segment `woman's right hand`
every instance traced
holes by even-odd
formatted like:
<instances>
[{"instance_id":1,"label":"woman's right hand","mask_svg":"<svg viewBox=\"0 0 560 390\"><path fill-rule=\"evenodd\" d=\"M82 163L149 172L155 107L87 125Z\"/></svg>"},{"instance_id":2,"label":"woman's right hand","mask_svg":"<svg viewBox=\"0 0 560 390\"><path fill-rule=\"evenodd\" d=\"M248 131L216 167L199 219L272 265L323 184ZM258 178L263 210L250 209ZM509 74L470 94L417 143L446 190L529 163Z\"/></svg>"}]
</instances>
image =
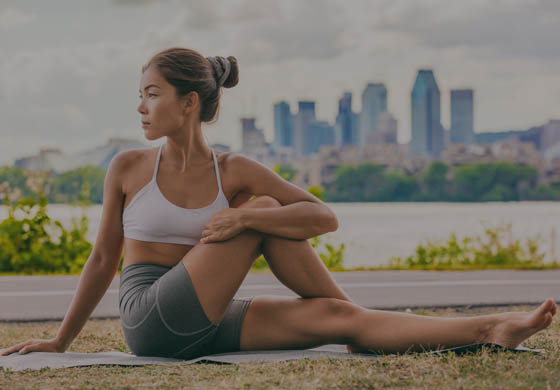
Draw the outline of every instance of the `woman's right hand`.
<instances>
[{"instance_id":1,"label":"woman's right hand","mask_svg":"<svg viewBox=\"0 0 560 390\"><path fill-rule=\"evenodd\" d=\"M15 352L19 351L19 354L25 354L29 352L57 352L61 353L66 350L61 346L57 340L53 338L54 339L32 339L22 343L13 346L1 352L1 356L5 356Z\"/></svg>"}]
</instances>

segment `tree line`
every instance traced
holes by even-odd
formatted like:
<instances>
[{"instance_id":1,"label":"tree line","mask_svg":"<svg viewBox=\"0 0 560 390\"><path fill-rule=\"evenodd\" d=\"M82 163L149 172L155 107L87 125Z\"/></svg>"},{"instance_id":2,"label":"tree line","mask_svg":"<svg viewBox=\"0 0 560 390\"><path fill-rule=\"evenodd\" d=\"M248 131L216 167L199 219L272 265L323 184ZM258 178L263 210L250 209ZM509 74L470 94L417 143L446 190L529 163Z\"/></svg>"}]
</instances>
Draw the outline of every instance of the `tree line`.
<instances>
[{"instance_id":1,"label":"tree line","mask_svg":"<svg viewBox=\"0 0 560 390\"><path fill-rule=\"evenodd\" d=\"M370 163L365 163L354 166L339 166L335 172L334 180L324 187L314 186L310 188L327 202L468 202L543 200L551 201L560 200L560 182L555 182L545 185L538 183L538 171L532 166L502 162L465 164L453 167L441 162L434 162L426 167L421 173L414 175L406 173L388 170L381 165ZM0 200L13 202L19 197L36 197L40 193L47 197L48 203L81 204L101 204L103 199L103 186L106 170L92 166L85 166L59 174L36 171L28 171L19 167L3 166L0 170ZM277 164L273 170L286 180L293 181L299 173L289 164Z\"/></svg>"}]
</instances>

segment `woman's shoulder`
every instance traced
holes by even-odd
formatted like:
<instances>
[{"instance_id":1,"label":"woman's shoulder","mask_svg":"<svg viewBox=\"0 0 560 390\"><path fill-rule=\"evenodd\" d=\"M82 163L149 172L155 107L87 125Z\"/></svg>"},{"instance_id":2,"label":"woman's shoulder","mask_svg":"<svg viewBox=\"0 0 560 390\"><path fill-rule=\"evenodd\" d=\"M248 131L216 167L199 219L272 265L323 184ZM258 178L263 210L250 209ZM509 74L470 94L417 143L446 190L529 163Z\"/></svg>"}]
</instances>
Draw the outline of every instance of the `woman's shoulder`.
<instances>
[{"instance_id":1,"label":"woman's shoulder","mask_svg":"<svg viewBox=\"0 0 560 390\"><path fill-rule=\"evenodd\" d=\"M142 181L147 177L151 176L151 171L150 166L155 164L155 160L157 155L157 149L160 147L148 147L150 148L129 149L118 152L112 159L110 164L120 177L124 188L128 188L130 184L138 181Z\"/></svg>"},{"instance_id":2,"label":"woman's shoulder","mask_svg":"<svg viewBox=\"0 0 560 390\"><path fill-rule=\"evenodd\" d=\"M138 167L138 165L143 163L152 158L157 154L157 150L159 146L153 147L131 149L123 150L117 153L113 158L116 163L123 168L129 168L132 166Z\"/></svg>"}]
</instances>

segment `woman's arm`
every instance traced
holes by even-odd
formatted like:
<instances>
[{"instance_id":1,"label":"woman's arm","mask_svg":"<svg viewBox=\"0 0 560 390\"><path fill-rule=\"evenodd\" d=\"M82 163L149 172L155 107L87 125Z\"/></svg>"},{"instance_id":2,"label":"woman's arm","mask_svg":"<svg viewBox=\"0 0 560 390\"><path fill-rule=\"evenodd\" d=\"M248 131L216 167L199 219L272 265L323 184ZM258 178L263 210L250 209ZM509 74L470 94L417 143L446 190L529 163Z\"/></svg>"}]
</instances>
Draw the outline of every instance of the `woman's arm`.
<instances>
[{"instance_id":1,"label":"woman's arm","mask_svg":"<svg viewBox=\"0 0 560 390\"><path fill-rule=\"evenodd\" d=\"M84 267L80 277L76 291L69 308L59 329L55 338L57 344L61 350L65 351L80 332L89 317L104 295L113 280L116 270L113 266L110 267L98 259L90 256Z\"/></svg>"},{"instance_id":2,"label":"woman's arm","mask_svg":"<svg viewBox=\"0 0 560 390\"><path fill-rule=\"evenodd\" d=\"M94 248L88 260L85 265L79 280L75 295L60 327L56 337L57 341L65 351L81 330L89 317L104 295L116 273L121 258L123 243L122 209L124 197L123 184L124 173L135 155L135 151L129 151L120 153L113 158L108 168L104 181L103 210L98 234Z\"/></svg>"},{"instance_id":3,"label":"woman's arm","mask_svg":"<svg viewBox=\"0 0 560 390\"><path fill-rule=\"evenodd\" d=\"M55 338L51 340L30 340L12 347L3 351L2 356L18 351L25 353L33 351L49 351L64 352L79 333L89 317L107 290L118 268L122 253L123 238L122 213L124 194L122 187L122 178L133 151L119 153L111 162L107 171L104 181L103 210L96 242L92 251L82 271L75 294Z\"/></svg>"},{"instance_id":4,"label":"woman's arm","mask_svg":"<svg viewBox=\"0 0 560 390\"><path fill-rule=\"evenodd\" d=\"M322 204L306 201L302 201L280 207L264 208L238 208L241 221L245 229L251 229L278 236L295 239L307 239L337 230L338 224L336 220L328 208Z\"/></svg>"},{"instance_id":5,"label":"woman's arm","mask_svg":"<svg viewBox=\"0 0 560 390\"><path fill-rule=\"evenodd\" d=\"M289 182L273 171L260 163L237 153L229 153L226 166L228 174L235 178L241 192L257 196L266 195L271 196L280 202L281 207L265 208L244 208L238 209L241 222L244 227L287 238L302 239L308 239L338 229L338 221L333 211L322 201L308 192Z\"/></svg>"}]
</instances>

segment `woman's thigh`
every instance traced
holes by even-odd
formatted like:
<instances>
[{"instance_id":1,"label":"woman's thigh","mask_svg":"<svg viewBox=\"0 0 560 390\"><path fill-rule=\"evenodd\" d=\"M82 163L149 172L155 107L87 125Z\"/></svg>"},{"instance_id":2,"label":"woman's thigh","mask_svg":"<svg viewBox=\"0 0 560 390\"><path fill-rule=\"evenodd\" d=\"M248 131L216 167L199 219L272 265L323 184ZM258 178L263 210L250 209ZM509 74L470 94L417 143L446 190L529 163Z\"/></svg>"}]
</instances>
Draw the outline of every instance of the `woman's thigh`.
<instances>
[{"instance_id":1,"label":"woman's thigh","mask_svg":"<svg viewBox=\"0 0 560 390\"><path fill-rule=\"evenodd\" d=\"M258 296L253 298L242 323L240 335L240 350L296 349L310 348L326 344L351 344L354 336L356 326L356 316L363 310L360 306L350 302L334 298L297 298L274 296Z\"/></svg>"},{"instance_id":2,"label":"woman's thigh","mask_svg":"<svg viewBox=\"0 0 560 390\"><path fill-rule=\"evenodd\" d=\"M181 260L188 272L197 292L201 304L206 314L215 324L220 322L227 308L256 259L262 252L262 244L267 236L266 234L252 229L248 229L233 237L224 241L205 243L197 243ZM279 203L271 197L263 196L246 202L242 207L252 208L271 207Z\"/></svg>"},{"instance_id":3,"label":"woman's thigh","mask_svg":"<svg viewBox=\"0 0 560 390\"><path fill-rule=\"evenodd\" d=\"M129 347L137 356L163 356L181 358L191 358L198 355L205 344L211 341L219 327L208 319L198 301L193 285L183 265L180 263L170 269L159 265L151 264L134 264L125 268L121 273L119 291L119 307L124 336Z\"/></svg>"}]
</instances>

